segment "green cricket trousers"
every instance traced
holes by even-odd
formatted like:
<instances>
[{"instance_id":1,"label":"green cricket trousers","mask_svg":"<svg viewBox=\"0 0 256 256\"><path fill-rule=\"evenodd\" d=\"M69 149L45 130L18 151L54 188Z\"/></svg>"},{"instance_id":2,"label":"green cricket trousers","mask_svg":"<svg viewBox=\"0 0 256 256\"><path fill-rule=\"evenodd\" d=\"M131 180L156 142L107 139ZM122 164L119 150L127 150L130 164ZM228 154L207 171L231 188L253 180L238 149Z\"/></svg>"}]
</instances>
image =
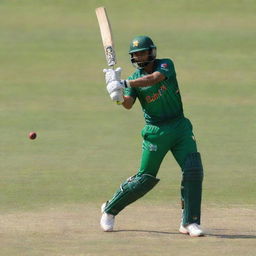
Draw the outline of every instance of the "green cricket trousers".
<instances>
[{"instance_id":1,"label":"green cricket trousers","mask_svg":"<svg viewBox=\"0 0 256 256\"><path fill-rule=\"evenodd\" d=\"M151 125L145 125L142 131L143 142L142 149L141 165L139 170L139 174L149 174L156 177L162 161L167 153L171 151L178 164L182 168L184 162L188 154L192 153L197 152L197 147L194 135L192 130L192 126L190 121L186 118L182 118L164 125L157 126Z\"/></svg>"},{"instance_id":2,"label":"green cricket trousers","mask_svg":"<svg viewBox=\"0 0 256 256\"><path fill-rule=\"evenodd\" d=\"M105 210L105 212L116 215L126 206L141 197L154 187L159 181L156 177L162 162L167 153L171 151L174 157L181 168L182 172L181 191L181 197L183 208L183 217L182 219L183 225L194 223L200 224L201 210L201 201L203 174L203 170L200 155L197 151L197 147L193 132L193 128L188 118L183 117L176 120L160 125L154 125L148 124L143 128L142 133L143 138L141 164L138 173L123 183L114 195L111 200L108 201Z\"/></svg>"}]
</instances>

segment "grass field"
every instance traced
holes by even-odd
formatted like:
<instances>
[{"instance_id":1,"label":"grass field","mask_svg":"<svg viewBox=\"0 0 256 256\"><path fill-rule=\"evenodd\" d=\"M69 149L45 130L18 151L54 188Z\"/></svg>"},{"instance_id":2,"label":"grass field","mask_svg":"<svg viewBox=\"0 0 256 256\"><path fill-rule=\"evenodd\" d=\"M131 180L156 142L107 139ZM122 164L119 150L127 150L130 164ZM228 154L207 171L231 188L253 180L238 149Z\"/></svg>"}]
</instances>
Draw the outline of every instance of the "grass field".
<instances>
[{"instance_id":1,"label":"grass field","mask_svg":"<svg viewBox=\"0 0 256 256\"><path fill-rule=\"evenodd\" d=\"M60 0L0 0L0 135L0 225L1 255L157 255L254 255L256 234L255 206L256 190L255 182L256 124L255 82L256 58L255 40L256 0L177 1L157 0L126 1ZM203 158L205 173L203 204L203 225L210 235L201 239L191 239L176 232L179 222L179 194L180 172L177 164L170 155L166 157L159 173L160 183L152 192L120 214L116 233L106 234L100 231L98 222L100 217L99 206L108 199L123 180L135 173L139 165L141 142L140 131L145 123L138 103L131 111L127 111L111 102L106 92L102 70L106 65L94 9L102 5L107 6L113 27L119 66L123 67L123 77L128 76L133 70L127 52L131 38L139 34L147 34L153 38L158 48L158 57L171 57L175 63L186 115L192 120L200 151ZM33 141L27 138L29 131L36 131L39 137Z\"/></svg>"}]
</instances>

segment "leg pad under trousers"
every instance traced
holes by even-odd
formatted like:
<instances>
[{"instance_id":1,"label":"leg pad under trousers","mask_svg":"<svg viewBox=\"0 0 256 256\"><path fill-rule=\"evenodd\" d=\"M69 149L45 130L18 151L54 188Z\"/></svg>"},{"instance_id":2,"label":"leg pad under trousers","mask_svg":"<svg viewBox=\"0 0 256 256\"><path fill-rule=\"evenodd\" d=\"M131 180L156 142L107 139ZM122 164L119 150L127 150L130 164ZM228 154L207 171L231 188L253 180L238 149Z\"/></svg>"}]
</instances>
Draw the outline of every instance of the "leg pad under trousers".
<instances>
[{"instance_id":1,"label":"leg pad under trousers","mask_svg":"<svg viewBox=\"0 0 256 256\"><path fill-rule=\"evenodd\" d=\"M201 212L202 185L203 177L203 168L200 153L196 152L197 153L192 153L188 154L182 167L183 176L182 178L181 191L182 199L184 203L183 220L183 226L191 223L195 223L200 224Z\"/></svg>"},{"instance_id":2,"label":"leg pad under trousers","mask_svg":"<svg viewBox=\"0 0 256 256\"><path fill-rule=\"evenodd\" d=\"M140 176L135 175L126 180L122 185L121 183L120 189L116 192L111 200L107 202L106 206L104 210L107 213L114 215L116 215L123 209L128 205L135 201L144 195L154 187L159 181L160 180L151 175L147 174L144 174Z\"/></svg>"}]
</instances>

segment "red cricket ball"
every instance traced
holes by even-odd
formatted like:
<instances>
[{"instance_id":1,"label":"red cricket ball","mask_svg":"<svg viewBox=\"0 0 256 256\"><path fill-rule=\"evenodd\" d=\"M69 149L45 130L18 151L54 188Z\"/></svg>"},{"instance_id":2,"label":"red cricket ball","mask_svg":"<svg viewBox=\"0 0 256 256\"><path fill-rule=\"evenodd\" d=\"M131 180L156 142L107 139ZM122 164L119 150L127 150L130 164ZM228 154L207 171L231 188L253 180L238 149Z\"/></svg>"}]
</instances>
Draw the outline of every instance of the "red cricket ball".
<instances>
[{"instance_id":1,"label":"red cricket ball","mask_svg":"<svg viewBox=\"0 0 256 256\"><path fill-rule=\"evenodd\" d=\"M36 139L37 135L36 132L30 132L29 134L29 138L32 140Z\"/></svg>"}]
</instances>

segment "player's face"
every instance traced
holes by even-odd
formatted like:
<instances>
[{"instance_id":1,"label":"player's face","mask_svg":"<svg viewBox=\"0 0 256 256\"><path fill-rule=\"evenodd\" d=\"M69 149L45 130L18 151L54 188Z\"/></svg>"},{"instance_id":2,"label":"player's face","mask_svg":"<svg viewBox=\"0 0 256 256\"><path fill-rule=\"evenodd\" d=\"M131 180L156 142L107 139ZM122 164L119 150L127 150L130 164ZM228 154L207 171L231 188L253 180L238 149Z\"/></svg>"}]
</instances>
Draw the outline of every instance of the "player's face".
<instances>
[{"instance_id":1,"label":"player's face","mask_svg":"<svg viewBox=\"0 0 256 256\"><path fill-rule=\"evenodd\" d=\"M148 61L149 53L149 51L147 50L143 51L141 51L133 53L133 57L136 63L137 62L144 62Z\"/></svg>"}]
</instances>

